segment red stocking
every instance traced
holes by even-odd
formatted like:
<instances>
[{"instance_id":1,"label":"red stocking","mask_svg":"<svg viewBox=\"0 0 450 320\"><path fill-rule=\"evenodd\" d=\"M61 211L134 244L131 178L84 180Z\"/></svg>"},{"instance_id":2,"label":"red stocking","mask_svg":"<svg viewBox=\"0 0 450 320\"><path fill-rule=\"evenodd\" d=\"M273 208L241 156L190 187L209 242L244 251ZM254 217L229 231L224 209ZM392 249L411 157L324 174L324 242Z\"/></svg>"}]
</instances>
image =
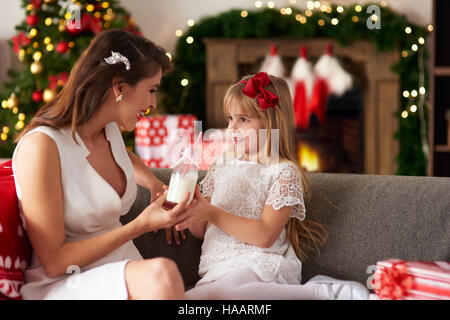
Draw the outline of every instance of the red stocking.
<instances>
[{"instance_id":1,"label":"red stocking","mask_svg":"<svg viewBox=\"0 0 450 320\"><path fill-rule=\"evenodd\" d=\"M314 88L310 106L309 109L309 113L315 113L318 118L321 125L324 125L326 122L326 112L327 100L329 93L329 88L326 82L323 78L318 78L314 86Z\"/></svg>"},{"instance_id":2,"label":"red stocking","mask_svg":"<svg viewBox=\"0 0 450 320\"><path fill-rule=\"evenodd\" d=\"M303 81L299 81L296 85L295 90L294 106L295 122L296 126L301 129L307 129L309 124L309 116L310 116L307 103L306 102L306 90Z\"/></svg>"}]
</instances>

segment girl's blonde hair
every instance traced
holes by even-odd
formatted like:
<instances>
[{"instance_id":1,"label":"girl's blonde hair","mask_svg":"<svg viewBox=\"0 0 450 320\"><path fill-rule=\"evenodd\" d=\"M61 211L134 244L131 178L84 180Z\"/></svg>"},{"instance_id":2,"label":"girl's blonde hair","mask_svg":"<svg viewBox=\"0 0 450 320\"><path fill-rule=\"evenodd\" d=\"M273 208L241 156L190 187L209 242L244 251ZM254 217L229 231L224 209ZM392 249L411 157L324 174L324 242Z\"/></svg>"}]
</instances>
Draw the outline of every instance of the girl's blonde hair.
<instances>
[{"instance_id":1,"label":"girl's blonde hair","mask_svg":"<svg viewBox=\"0 0 450 320\"><path fill-rule=\"evenodd\" d=\"M232 85L227 91L224 98L224 111L228 114L228 108L232 105L236 105L240 107L242 113L247 116L259 119L267 130L267 139L266 152L270 152L271 148L271 129L279 129L279 160L291 161L296 165L302 181L302 187L305 200L311 198L311 193L310 180L306 172L300 165L296 158L296 153L294 135L294 116L292 100L288 85L284 79L269 75L270 83L264 88L280 97L279 98L278 104L265 110L260 108L256 99L243 94L243 90L246 84L240 81L248 81L253 75L242 78L239 82ZM318 248L324 245L327 239L328 235L326 228L321 224L307 219L300 221L295 218L290 218L286 226L287 237L291 242L298 258L303 261L307 258L306 252L314 247Z\"/></svg>"}]
</instances>

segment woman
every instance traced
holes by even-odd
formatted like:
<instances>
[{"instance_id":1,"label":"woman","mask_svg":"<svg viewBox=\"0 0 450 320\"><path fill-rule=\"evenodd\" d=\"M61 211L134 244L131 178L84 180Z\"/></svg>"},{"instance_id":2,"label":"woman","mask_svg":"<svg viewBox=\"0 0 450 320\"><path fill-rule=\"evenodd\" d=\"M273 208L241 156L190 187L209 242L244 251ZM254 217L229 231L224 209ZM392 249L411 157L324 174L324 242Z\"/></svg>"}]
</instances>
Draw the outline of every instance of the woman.
<instances>
[{"instance_id":1,"label":"woman","mask_svg":"<svg viewBox=\"0 0 450 320\"><path fill-rule=\"evenodd\" d=\"M184 299L184 288L181 276L174 262L163 258L144 260L131 241L143 233L171 227L189 217L186 204L188 196L169 212L161 208L166 196L162 196L148 206L135 220L122 227L118 218L129 211L136 197L136 183L149 188L154 199L156 193L163 190L163 184L151 172L139 158L126 149L119 128L129 131L134 130L139 114L156 107L156 95L162 76L173 68L164 50L148 40L122 30L110 30L99 33L74 65L67 83L58 95L41 109L17 137L17 145L13 155L13 169L22 217L33 248L32 264L25 272L25 283L20 290L24 299Z\"/></svg>"}]
</instances>

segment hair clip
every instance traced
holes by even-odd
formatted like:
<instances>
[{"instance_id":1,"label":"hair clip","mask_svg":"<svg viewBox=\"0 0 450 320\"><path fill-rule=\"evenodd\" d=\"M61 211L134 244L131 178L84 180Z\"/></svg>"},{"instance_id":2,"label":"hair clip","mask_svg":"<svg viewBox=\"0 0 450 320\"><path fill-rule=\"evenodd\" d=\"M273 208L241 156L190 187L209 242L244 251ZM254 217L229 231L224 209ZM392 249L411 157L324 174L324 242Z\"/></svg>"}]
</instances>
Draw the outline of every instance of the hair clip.
<instances>
[{"instance_id":1,"label":"hair clip","mask_svg":"<svg viewBox=\"0 0 450 320\"><path fill-rule=\"evenodd\" d=\"M110 65L115 64L119 62L123 62L125 64L126 68L126 70L130 70L130 63L128 59L120 53L118 52L111 51L111 56L103 59Z\"/></svg>"}]
</instances>

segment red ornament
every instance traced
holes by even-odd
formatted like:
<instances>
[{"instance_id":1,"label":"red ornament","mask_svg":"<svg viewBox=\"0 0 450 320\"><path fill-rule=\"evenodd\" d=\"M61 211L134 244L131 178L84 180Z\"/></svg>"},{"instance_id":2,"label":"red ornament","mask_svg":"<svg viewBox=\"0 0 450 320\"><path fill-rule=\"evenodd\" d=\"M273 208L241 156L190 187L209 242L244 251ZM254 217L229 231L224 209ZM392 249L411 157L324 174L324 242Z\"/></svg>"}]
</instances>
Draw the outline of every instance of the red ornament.
<instances>
[{"instance_id":1,"label":"red ornament","mask_svg":"<svg viewBox=\"0 0 450 320\"><path fill-rule=\"evenodd\" d=\"M63 72L61 73L56 75L52 75L48 76L49 83L48 88L54 90L55 90L60 86L64 86L67 82L68 78L68 74L67 72Z\"/></svg>"},{"instance_id":2,"label":"red ornament","mask_svg":"<svg viewBox=\"0 0 450 320\"><path fill-rule=\"evenodd\" d=\"M41 7L41 0L31 0L31 4L32 4L34 9L39 10Z\"/></svg>"},{"instance_id":3,"label":"red ornament","mask_svg":"<svg viewBox=\"0 0 450 320\"><path fill-rule=\"evenodd\" d=\"M33 101L37 102L37 103L41 102L43 98L43 94L42 91L38 90L33 92L32 97Z\"/></svg>"},{"instance_id":4,"label":"red ornament","mask_svg":"<svg viewBox=\"0 0 450 320\"><path fill-rule=\"evenodd\" d=\"M65 53L68 49L68 45L67 42L63 41L59 43L58 43L56 47L56 51L61 54Z\"/></svg>"},{"instance_id":5,"label":"red ornament","mask_svg":"<svg viewBox=\"0 0 450 320\"><path fill-rule=\"evenodd\" d=\"M30 44L31 42L31 40L27 37L23 31L22 31L17 35L12 37L11 40L13 44L14 49L13 49L16 54L18 54L20 49L24 46L26 46Z\"/></svg>"},{"instance_id":6,"label":"red ornament","mask_svg":"<svg viewBox=\"0 0 450 320\"><path fill-rule=\"evenodd\" d=\"M27 25L31 26L35 26L37 25L39 21L39 16L34 13L32 13L26 17L26 21Z\"/></svg>"}]
</instances>

